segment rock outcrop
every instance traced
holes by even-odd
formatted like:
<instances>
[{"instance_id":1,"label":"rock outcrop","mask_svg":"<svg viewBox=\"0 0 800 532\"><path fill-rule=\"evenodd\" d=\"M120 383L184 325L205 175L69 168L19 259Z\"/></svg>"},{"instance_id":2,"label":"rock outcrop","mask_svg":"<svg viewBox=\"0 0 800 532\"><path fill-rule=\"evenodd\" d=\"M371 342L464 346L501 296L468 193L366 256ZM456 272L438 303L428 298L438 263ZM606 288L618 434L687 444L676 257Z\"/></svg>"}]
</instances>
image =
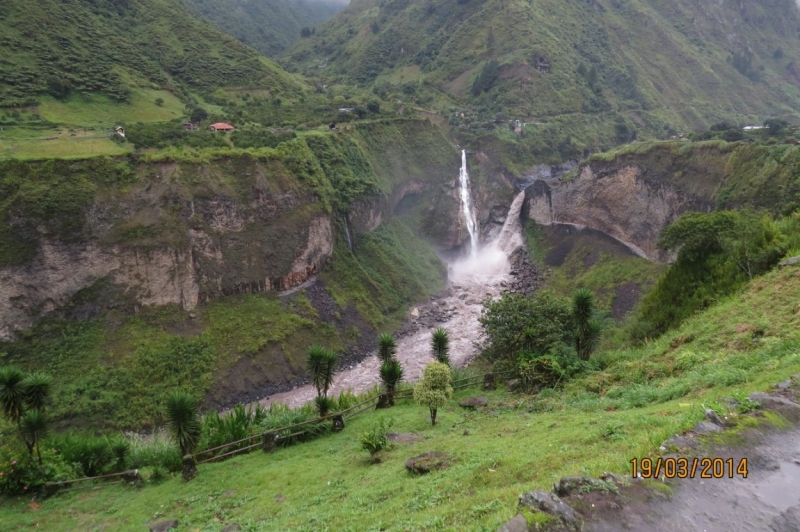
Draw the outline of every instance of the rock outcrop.
<instances>
[{"instance_id":1,"label":"rock outcrop","mask_svg":"<svg viewBox=\"0 0 800 532\"><path fill-rule=\"evenodd\" d=\"M646 169L637 165L627 165L617 168L601 170L589 164L582 167L577 177L569 181L554 181L538 180L528 189L526 211L529 218L542 225L559 224L571 224L590 227L601 231L625 243L638 254L656 261L669 261L671 256L656 246L661 230L685 212L692 210L709 211L714 207L709 198L701 197L683 190L680 186L667 180L661 182L645 179Z\"/></svg>"}]
</instances>

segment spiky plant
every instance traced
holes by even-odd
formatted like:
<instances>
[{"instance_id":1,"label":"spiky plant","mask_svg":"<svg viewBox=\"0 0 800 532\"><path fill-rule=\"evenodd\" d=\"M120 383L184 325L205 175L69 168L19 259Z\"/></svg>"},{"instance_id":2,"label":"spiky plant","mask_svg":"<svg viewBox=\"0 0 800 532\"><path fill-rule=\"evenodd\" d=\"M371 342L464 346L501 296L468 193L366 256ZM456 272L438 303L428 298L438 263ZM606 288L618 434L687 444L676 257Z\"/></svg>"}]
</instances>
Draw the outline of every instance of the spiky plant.
<instances>
[{"instance_id":1,"label":"spiky plant","mask_svg":"<svg viewBox=\"0 0 800 532\"><path fill-rule=\"evenodd\" d=\"M23 381L25 405L30 409L44 411L48 399L50 394L51 384L52 381L49 375L42 372L35 372L28 375Z\"/></svg>"},{"instance_id":2,"label":"spiky plant","mask_svg":"<svg viewBox=\"0 0 800 532\"><path fill-rule=\"evenodd\" d=\"M19 429L32 457L34 448L36 449L38 460L41 465L42 459L39 446L40 442L45 438L49 430L48 420L45 413L39 410L30 410L25 413L20 420Z\"/></svg>"},{"instance_id":3,"label":"spiky plant","mask_svg":"<svg viewBox=\"0 0 800 532\"><path fill-rule=\"evenodd\" d=\"M317 407L320 417L325 417L329 412L332 408L334 401L326 396L320 395L315 398L315 406Z\"/></svg>"},{"instance_id":4,"label":"spiky plant","mask_svg":"<svg viewBox=\"0 0 800 532\"><path fill-rule=\"evenodd\" d=\"M403 368L397 360L390 360L381 364L380 373L380 377L386 389L387 394L391 403L394 394L398 385L403 377Z\"/></svg>"},{"instance_id":5,"label":"spiky plant","mask_svg":"<svg viewBox=\"0 0 800 532\"><path fill-rule=\"evenodd\" d=\"M307 367L312 383L316 389L318 396L327 397L327 393L333 383L333 378L338 356L335 352L318 345L313 345L309 350L307 360Z\"/></svg>"},{"instance_id":6,"label":"spiky plant","mask_svg":"<svg viewBox=\"0 0 800 532\"><path fill-rule=\"evenodd\" d=\"M440 363L450 366L449 349L449 333L443 328L440 327L435 329L432 335L432 349L434 358Z\"/></svg>"},{"instance_id":7,"label":"spiky plant","mask_svg":"<svg viewBox=\"0 0 800 532\"><path fill-rule=\"evenodd\" d=\"M184 392L178 391L172 393L167 399L167 419L169 428L180 449L182 457L192 453L200 438L201 434L201 424L198 407L195 400L192 396Z\"/></svg>"},{"instance_id":8,"label":"spiky plant","mask_svg":"<svg viewBox=\"0 0 800 532\"><path fill-rule=\"evenodd\" d=\"M18 424L24 413L25 407L25 388L24 383L25 375L21 370L15 367L5 367L0 369L0 407L2 407L4 414L13 422Z\"/></svg>"},{"instance_id":9,"label":"spiky plant","mask_svg":"<svg viewBox=\"0 0 800 532\"><path fill-rule=\"evenodd\" d=\"M392 335L387 333L383 333L378 338L378 356L382 363L390 362L394 357L396 353L396 342Z\"/></svg>"},{"instance_id":10,"label":"spiky plant","mask_svg":"<svg viewBox=\"0 0 800 532\"><path fill-rule=\"evenodd\" d=\"M590 290L584 288L576 291L573 296L572 313L576 328L576 349L579 357L584 360L588 360L598 341L601 328L600 323L594 319L594 296Z\"/></svg>"}]
</instances>

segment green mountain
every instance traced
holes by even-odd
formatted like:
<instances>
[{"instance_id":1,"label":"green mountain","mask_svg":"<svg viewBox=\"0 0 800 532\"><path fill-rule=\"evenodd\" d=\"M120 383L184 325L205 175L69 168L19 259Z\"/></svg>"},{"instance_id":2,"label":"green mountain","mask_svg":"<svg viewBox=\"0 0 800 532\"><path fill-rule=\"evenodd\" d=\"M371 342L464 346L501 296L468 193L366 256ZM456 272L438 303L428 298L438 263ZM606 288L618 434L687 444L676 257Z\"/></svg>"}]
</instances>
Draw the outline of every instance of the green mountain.
<instances>
[{"instance_id":1,"label":"green mountain","mask_svg":"<svg viewBox=\"0 0 800 532\"><path fill-rule=\"evenodd\" d=\"M134 88L166 89L190 99L192 93L209 94L220 87L257 88L275 93L296 93L303 89L302 84L256 52L194 17L176 0L151 0L145 3L126 0L43 0L33 3L22 0L6 0L0 6L0 107L32 105L48 94L59 99L67 98L72 92L102 94L120 102L129 101Z\"/></svg>"},{"instance_id":2,"label":"green mountain","mask_svg":"<svg viewBox=\"0 0 800 532\"><path fill-rule=\"evenodd\" d=\"M597 139L584 133L594 127L592 121L605 120L603 136L619 136L618 142L629 141L637 130L663 136L677 133L684 128L701 128L724 119L759 122L766 116L796 117L800 108L800 49L795 45L800 29L800 11L793 0L776 0L715 3L690 0L430 0L356 0L334 18L319 27L311 38L300 40L285 58L287 66L330 79L376 86L378 92L400 87L407 100L421 106L451 113L451 123L464 126L463 114L472 129L480 122L519 119L532 127L553 123L559 130L581 124L567 141L591 147ZM471 123L465 105L479 115ZM556 122L558 117L571 117L571 125Z\"/></svg>"},{"instance_id":3,"label":"green mountain","mask_svg":"<svg viewBox=\"0 0 800 532\"><path fill-rule=\"evenodd\" d=\"M270 56L279 53L301 38L301 33L304 28L308 30L329 19L337 12L345 6L345 2L330 0L186 0L188 7L220 30L263 53Z\"/></svg>"}]
</instances>

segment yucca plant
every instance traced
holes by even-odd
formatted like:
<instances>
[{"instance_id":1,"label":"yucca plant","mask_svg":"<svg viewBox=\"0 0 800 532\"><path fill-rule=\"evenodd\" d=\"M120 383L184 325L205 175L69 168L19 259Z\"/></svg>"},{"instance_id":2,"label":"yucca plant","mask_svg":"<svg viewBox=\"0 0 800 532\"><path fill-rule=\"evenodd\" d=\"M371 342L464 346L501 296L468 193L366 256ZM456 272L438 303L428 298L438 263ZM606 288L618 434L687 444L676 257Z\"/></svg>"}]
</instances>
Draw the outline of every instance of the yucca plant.
<instances>
[{"instance_id":1,"label":"yucca plant","mask_svg":"<svg viewBox=\"0 0 800 532\"><path fill-rule=\"evenodd\" d=\"M329 412L333 406L334 401L326 396L317 396L315 399L315 404L319 413L320 417L325 417Z\"/></svg>"},{"instance_id":2,"label":"yucca plant","mask_svg":"<svg viewBox=\"0 0 800 532\"><path fill-rule=\"evenodd\" d=\"M382 363L386 363L394 359L396 352L396 342L392 335L387 333L383 333L378 338L378 357Z\"/></svg>"},{"instance_id":3,"label":"yucca plant","mask_svg":"<svg viewBox=\"0 0 800 532\"><path fill-rule=\"evenodd\" d=\"M432 349L434 358L440 363L450 366L449 349L449 333L443 328L440 327L435 329L432 336Z\"/></svg>"},{"instance_id":4,"label":"yucca plant","mask_svg":"<svg viewBox=\"0 0 800 532\"><path fill-rule=\"evenodd\" d=\"M602 328L600 322L594 319L594 296L590 290L584 288L576 291L573 296L572 313L576 328L576 349L579 357L583 360L588 360L591 354L597 346Z\"/></svg>"},{"instance_id":5,"label":"yucca plant","mask_svg":"<svg viewBox=\"0 0 800 532\"><path fill-rule=\"evenodd\" d=\"M47 374L40 372L35 372L28 375L23 381L23 390L25 404L28 409L35 410L44 411L48 397L49 398L51 386L51 379Z\"/></svg>"},{"instance_id":6,"label":"yucca plant","mask_svg":"<svg viewBox=\"0 0 800 532\"><path fill-rule=\"evenodd\" d=\"M394 394L399 384L403 377L403 368L397 360L390 360L382 364L380 370L380 377L386 389L386 391L390 404L392 403Z\"/></svg>"},{"instance_id":7,"label":"yucca plant","mask_svg":"<svg viewBox=\"0 0 800 532\"><path fill-rule=\"evenodd\" d=\"M20 420L24 414L25 408L25 388L24 384L25 376L21 370L15 367L5 367L0 369L0 407L2 407L4 415L16 424L19 424Z\"/></svg>"},{"instance_id":8,"label":"yucca plant","mask_svg":"<svg viewBox=\"0 0 800 532\"><path fill-rule=\"evenodd\" d=\"M327 397L327 393L333 382L333 378L337 360L337 356L335 352L318 345L313 345L309 350L307 360L307 367L312 383L316 389L318 396Z\"/></svg>"},{"instance_id":9,"label":"yucca plant","mask_svg":"<svg viewBox=\"0 0 800 532\"><path fill-rule=\"evenodd\" d=\"M20 421L20 431L32 457L35 448L40 465L42 460L40 449L40 443L46 436L49 431L49 424L45 413L39 410L30 410L24 414Z\"/></svg>"},{"instance_id":10,"label":"yucca plant","mask_svg":"<svg viewBox=\"0 0 800 532\"><path fill-rule=\"evenodd\" d=\"M167 415L168 425L173 437L177 443L183 456L191 454L200 439L201 433L201 425L198 408L195 399L187 393L178 391L171 394L167 399Z\"/></svg>"}]
</instances>

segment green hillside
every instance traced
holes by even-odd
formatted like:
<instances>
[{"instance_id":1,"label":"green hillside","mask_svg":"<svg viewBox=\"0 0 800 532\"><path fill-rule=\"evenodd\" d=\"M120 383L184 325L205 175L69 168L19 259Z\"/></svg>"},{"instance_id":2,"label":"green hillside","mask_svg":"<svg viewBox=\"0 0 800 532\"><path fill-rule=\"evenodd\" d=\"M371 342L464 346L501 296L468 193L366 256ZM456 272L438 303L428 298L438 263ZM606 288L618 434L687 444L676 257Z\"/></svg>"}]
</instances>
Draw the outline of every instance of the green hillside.
<instances>
[{"instance_id":1,"label":"green hillside","mask_svg":"<svg viewBox=\"0 0 800 532\"><path fill-rule=\"evenodd\" d=\"M78 0L70 2L48 0L32 3L21 0L8 0L0 8L0 107L16 107L36 104L46 96L64 101L74 94L100 94L115 102L130 102L140 89L171 91L187 102L193 99L192 93L209 94L222 87L257 88L275 93L298 93L304 86L271 62L232 38L221 33L190 15L176 0L155 0L144 2L125 0Z\"/></svg>"},{"instance_id":2,"label":"green hillside","mask_svg":"<svg viewBox=\"0 0 800 532\"><path fill-rule=\"evenodd\" d=\"M331 20L320 26L312 37L300 41L285 57L287 67L343 81L376 86L376 92L395 90L402 99L449 114L453 125L465 127L504 127L509 137L508 120L519 119L526 123L523 136L548 137L547 128L569 131L556 142L527 142L526 150L550 149L566 142L559 156L573 156L584 149L629 141L637 133L667 137L687 128L698 129L724 119L760 122L766 116L796 117L800 108L800 50L792 45L800 29L800 11L793 0L744 1L717 6L692 0L636 0L621 2L606 0L430 0L425 2L357 0Z\"/></svg>"},{"instance_id":3,"label":"green hillside","mask_svg":"<svg viewBox=\"0 0 800 532\"><path fill-rule=\"evenodd\" d=\"M301 38L301 32L304 27L310 29L327 20L345 6L344 2L318 0L314 1L306 0L187 0L187 5L193 12L207 20L221 31L233 36L242 42L269 56L279 53Z\"/></svg>"}]
</instances>

